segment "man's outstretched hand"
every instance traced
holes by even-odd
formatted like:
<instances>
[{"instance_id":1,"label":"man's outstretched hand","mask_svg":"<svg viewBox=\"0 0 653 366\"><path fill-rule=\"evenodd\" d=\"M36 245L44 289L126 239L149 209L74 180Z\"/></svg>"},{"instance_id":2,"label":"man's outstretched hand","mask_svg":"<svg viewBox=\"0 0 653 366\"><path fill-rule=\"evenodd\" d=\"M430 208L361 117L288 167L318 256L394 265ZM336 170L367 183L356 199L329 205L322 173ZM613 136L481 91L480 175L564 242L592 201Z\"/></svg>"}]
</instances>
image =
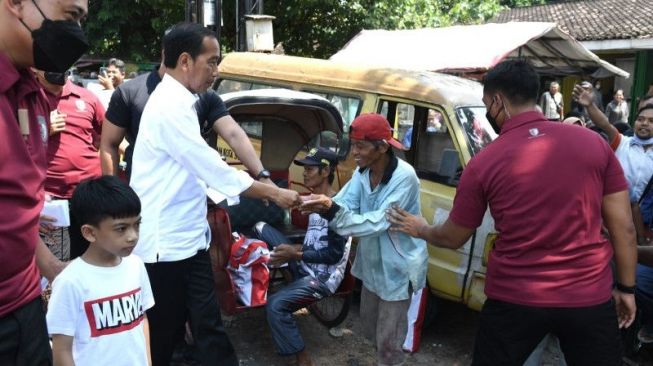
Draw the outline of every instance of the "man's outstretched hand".
<instances>
[{"instance_id":1,"label":"man's outstretched hand","mask_svg":"<svg viewBox=\"0 0 653 366\"><path fill-rule=\"evenodd\" d=\"M296 207L302 204L302 200L300 194L293 190L284 189L280 188L277 194L273 199L274 203L283 208L291 208Z\"/></svg>"},{"instance_id":2,"label":"man's outstretched hand","mask_svg":"<svg viewBox=\"0 0 653 366\"><path fill-rule=\"evenodd\" d=\"M312 213L314 212L319 213L323 213L327 211L332 207L333 203L332 199L328 196L321 194L313 194L306 196L302 196L303 202L300 207L301 213Z\"/></svg>"}]
</instances>

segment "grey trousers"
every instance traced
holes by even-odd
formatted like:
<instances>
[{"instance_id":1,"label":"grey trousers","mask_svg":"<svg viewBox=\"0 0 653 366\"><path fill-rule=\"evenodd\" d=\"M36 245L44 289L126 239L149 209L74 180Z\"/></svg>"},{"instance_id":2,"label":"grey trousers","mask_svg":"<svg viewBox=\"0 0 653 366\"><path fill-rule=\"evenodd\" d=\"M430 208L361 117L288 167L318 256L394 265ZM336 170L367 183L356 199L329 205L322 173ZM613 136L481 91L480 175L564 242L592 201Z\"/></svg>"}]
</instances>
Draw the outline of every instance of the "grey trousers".
<instances>
[{"instance_id":1,"label":"grey trousers","mask_svg":"<svg viewBox=\"0 0 653 366\"><path fill-rule=\"evenodd\" d=\"M407 312L410 305L410 298L399 301L387 301L383 300L374 293L370 291L363 285L361 296L360 309L360 317L363 336L373 343L376 347L377 351L377 364L380 366L391 366L402 365L405 360L405 355L402 349L402 345L405 339L407 331Z\"/></svg>"}]
</instances>

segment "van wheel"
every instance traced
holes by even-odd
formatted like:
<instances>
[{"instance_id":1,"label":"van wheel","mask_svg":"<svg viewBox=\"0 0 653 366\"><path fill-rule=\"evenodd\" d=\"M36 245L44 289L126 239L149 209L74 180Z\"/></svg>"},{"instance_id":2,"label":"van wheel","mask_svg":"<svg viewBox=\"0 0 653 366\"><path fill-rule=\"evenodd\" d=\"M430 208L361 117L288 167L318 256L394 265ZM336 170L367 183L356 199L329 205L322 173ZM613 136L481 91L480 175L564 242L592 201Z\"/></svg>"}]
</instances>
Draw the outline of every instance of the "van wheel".
<instances>
[{"instance_id":1,"label":"van wheel","mask_svg":"<svg viewBox=\"0 0 653 366\"><path fill-rule=\"evenodd\" d=\"M319 301L308 306L308 309L319 322L327 327L331 328L340 325L345 319L347 317L352 299L352 293L347 293L349 294L335 295L326 297Z\"/></svg>"}]
</instances>

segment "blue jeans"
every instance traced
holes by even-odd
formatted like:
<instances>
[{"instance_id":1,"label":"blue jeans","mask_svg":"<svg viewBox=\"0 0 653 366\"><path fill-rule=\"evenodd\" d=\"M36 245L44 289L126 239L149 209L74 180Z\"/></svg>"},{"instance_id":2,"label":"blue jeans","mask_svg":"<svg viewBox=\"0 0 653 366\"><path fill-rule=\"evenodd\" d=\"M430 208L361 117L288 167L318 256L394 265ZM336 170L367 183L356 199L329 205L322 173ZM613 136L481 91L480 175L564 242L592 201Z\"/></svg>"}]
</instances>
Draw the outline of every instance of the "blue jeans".
<instances>
[{"instance_id":1,"label":"blue jeans","mask_svg":"<svg viewBox=\"0 0 653 366\"><path fill-rule=\"evenodd\" d=\"M309 276L305 276L294 280L269 297L266 307L267 319L276 347L277 351L280 355L291 355L302 351L305 346L295 320L292 314L296 311L318 301L324 297L330 295L328 288L318 280Z\"/></svg>"},{"instance_id":2,"label":"blue jeans","mask_svg":"<svg viewBox=\"0 0 653 366\"><path fill-rule=\"evenodd\" d=\"M653 331L653 267L646 266L638 263L636 273L636 296L638 309L640 309L642 314L642 323L649 331Z\"/></svg>"},{"instance_id":3,"label":"blue jeans","mask_svg":"<svg viewBox=\"0 0 653 366\"><path fill-rule=\"evenodd\" d=\"M267 319L277 351L281 355L292 355L304 350L305 345L292 314L296 311L318 301L323 298L330 295L328 287L318 280L299 271L296 262L292 262L288 265L293 277L293 281L268 297L266 308ZM291 242L283 234L268 224L256 224L255 229L256 236L265 242L272 248L278 245Z\"/></svg>"}]
</instances>

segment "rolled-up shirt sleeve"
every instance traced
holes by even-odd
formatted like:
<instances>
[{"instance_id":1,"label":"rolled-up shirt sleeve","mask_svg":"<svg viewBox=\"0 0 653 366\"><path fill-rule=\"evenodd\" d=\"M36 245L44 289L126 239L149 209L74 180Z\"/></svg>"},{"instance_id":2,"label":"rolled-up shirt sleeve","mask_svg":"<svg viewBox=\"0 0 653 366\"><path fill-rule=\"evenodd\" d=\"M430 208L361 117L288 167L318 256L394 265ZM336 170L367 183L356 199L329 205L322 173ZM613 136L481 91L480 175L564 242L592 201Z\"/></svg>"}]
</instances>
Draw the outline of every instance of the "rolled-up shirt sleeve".
<instances>
[{"instance_id":1,"label":"rolled-up shirt sleeve","mask_svg":"<svg viewBox=\"0 0 653 366\"><path fill-rule=\"evenodd\" d=\"M197 116L193 108L188 108L187 112L175 114L175 119L163 117L167 120L162 125L167 127L159 129L159 140L162 146L171 157L181 165L187 168L189 172L206 183L210 187L228 197L236 197L246 190L253 184L254 180L246 173L231 167L223 161L218 152L206 144L198 132Z\"/></svg>"},{"instance_id":2,"label":"rolled-up shirt sleeve","mask_svg":"<svg viewBox=\"0 0 653 366\"><path fill-rule=\"evenodd\" d=\"M366 236L377 236L386 232L391 225L386 216L386 210L390 207L396 204L400 207L408 210L413 211L410 207L411 203L418 199L419 189L419 183L416 176L405 175L400 179L391 181L391 191L381 204L379 204L375 210L359 213L359 205L355 203L360 200L361 189L360 188L360 182L352 182L334 198L334 201L339 207L330 223L330 227L334 229L339 234L343 236L365 237ZM421 214L418 209L411 214ZM353 207L348 206L349 203L353 203Z\"/></svg>"}]
</instances>

